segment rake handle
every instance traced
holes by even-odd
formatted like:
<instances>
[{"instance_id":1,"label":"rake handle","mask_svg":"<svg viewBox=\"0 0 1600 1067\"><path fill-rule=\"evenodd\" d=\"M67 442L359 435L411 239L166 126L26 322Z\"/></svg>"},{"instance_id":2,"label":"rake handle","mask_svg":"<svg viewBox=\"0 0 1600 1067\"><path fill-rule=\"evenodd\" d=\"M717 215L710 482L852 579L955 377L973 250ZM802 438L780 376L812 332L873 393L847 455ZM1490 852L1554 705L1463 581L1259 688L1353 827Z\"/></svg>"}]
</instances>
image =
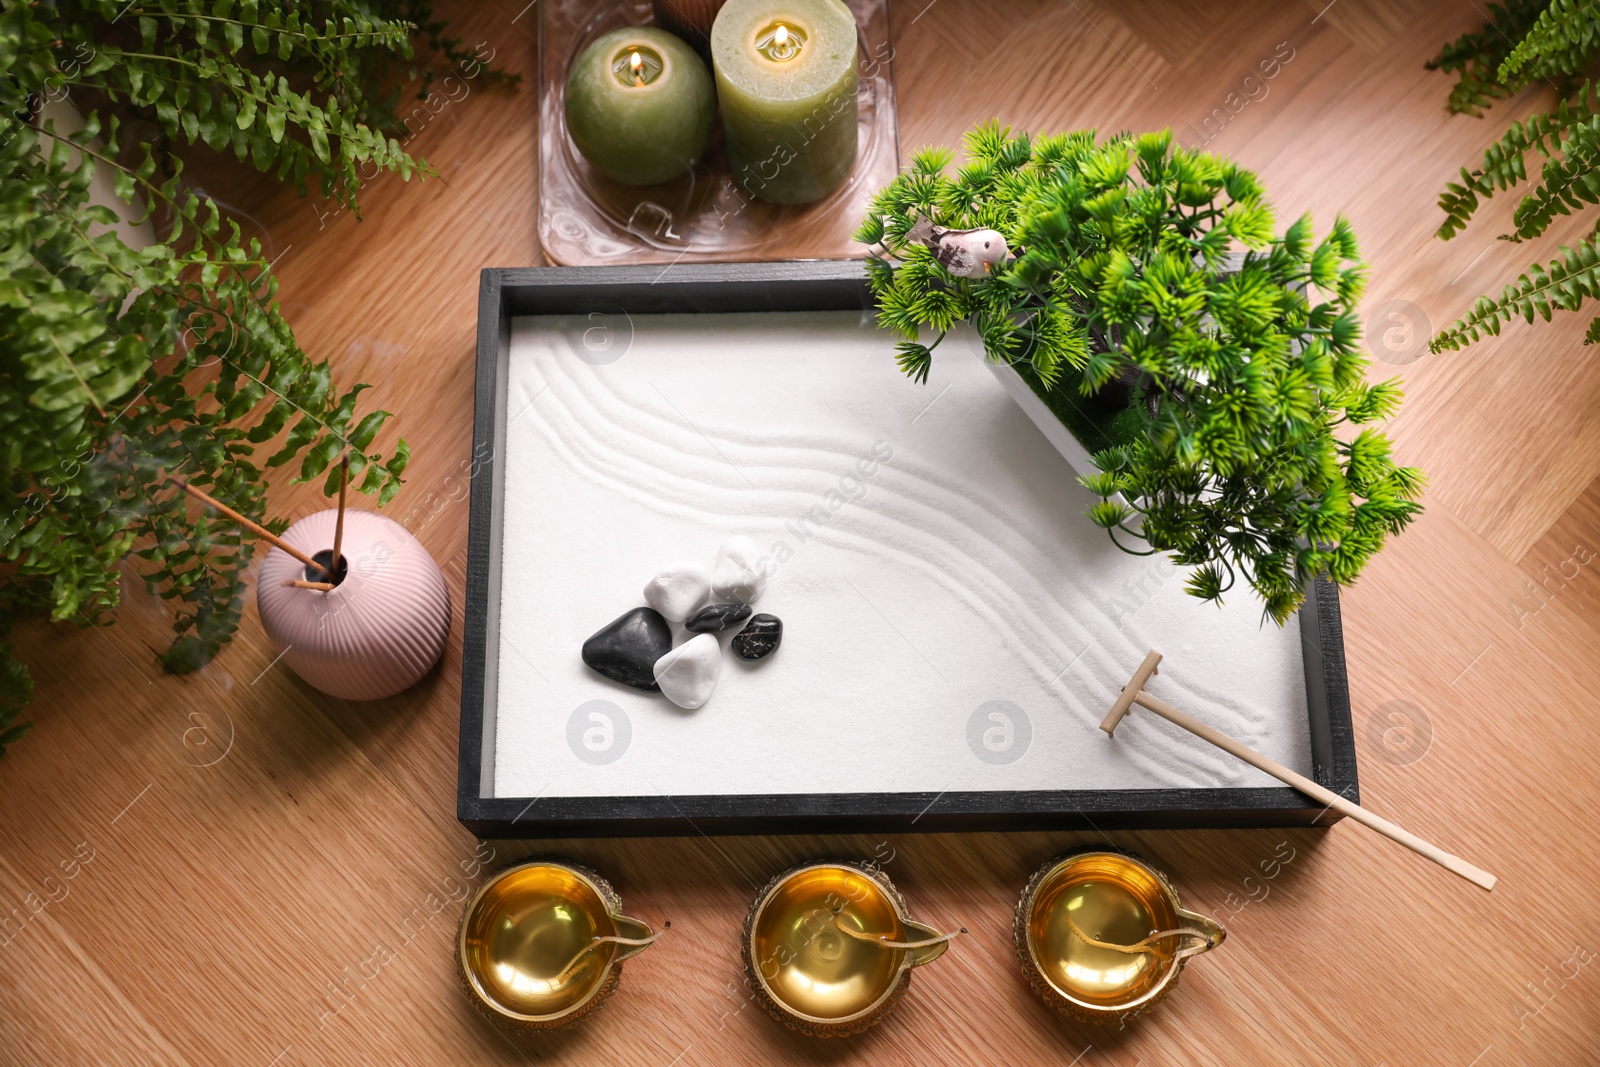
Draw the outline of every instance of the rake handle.
<instances>
[{"instance_id":1,"label":"rake handle","mask_svg":"<svg viewBox=\"0 0 1600 1067\"><path fill-rule=\"evenodd\" d=\"M1248 747L1140 689L1135 692L1132 701L1291 786L1316 800L1390 838L1486 890L1493 890L1497 880L1495 876L1436 846Z\"/></svg>"}]
</instances>

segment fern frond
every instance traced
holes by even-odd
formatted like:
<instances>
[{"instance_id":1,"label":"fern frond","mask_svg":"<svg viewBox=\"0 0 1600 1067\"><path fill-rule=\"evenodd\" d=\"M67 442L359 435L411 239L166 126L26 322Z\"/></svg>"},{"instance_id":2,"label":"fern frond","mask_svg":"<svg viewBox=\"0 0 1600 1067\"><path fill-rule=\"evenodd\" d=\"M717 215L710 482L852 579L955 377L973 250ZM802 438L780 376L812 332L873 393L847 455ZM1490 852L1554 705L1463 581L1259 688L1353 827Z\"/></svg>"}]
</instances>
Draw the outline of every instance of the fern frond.
<instances>
[{"instance_id":1,"label":"fern frond","mask_svg":"<svg viewBox=\"0 0 1600 1067\"><path fill-rule=\"evenodd\" d=\"M1449 96L1448 107L1451 112L1479 115L1495 99L1507 96L1511 90L1499 81L1498 70L1518 40L1522 37L1549 5L1549 0L1512 0L1506 4L1490 3L1486 5L1488 21L1482 29L1464 34L1443 47L1440 54L1426 64L1427 68L1457 74L1458 79Z\"/></svg>"},{"instance_id":2,"label":"fern frond","mask_svg":"<svg viewBox=\"0 0 1600 1067\"><path fill-rule=\"evenodd\" d=\"M1532 72L1533 76L1550 73L1570 75L1582 70L1592 58L1600 38L1600 4L1590 0L1554 0L1539 16L1497 70L1497 79L1504 85L1526 84L1515 81L1517 75Z\"/></svg>"},{"instance_id":3,"label":"fern frond","mask_svg":"<svg viewBox=\"0 0 1600 1067\"><path fill-rule=\"evenodd\" d=\"M1564 158L1548 160L1542 171L1539 184L1519 203L1512 216L1513 230L1511 239L1520 241L1542 235L1557 215L1566 215L1588 204L1600 203L1600 118L1597 114L1593 126L1585 127L1563 142Z\"/></svg>"},{"instance_id":4,"label":"fern frond","mask_svg":"<svg viewBox=\"0 0 1600 1067\"><path fill-rule=\"evenodd\" d=\"M1560 258L1551 260L1547 267L1534 263L1511 285L1506 286L1498 298L1479 297L1472 311L1430 341L1430 351L1456 350L1487 335L1498 336L1503 325L1519 315L1531 323L1536 316L1548 321L1556 310L1577 311L1585 301L1600 298L1600 241L1591 238L1574 248L1560 247Z\"/></svg>"},{"instance_id":5,"label":"fern frond","mask_svg":"<svg viewBox=\"0 0 1600 1067\"><path fill-rule=\"evenodd\" d=\"M1487 199L1528 179L1524 157L1530 152L1537 152L1549 159L1566 152L1568 143L1591 144L1600 136L1600 116L1596 109L1597 89L1587 81L1571 100L1562 100L1553 111L1536 113L1523 122L1513 122L1505 134L1487 149L1477 171L1461 170L1461 182L1450 182L1438 200L1447 217L1436 233L1441 239L1449 239L1466 226L1479 204L1479 198Z\"/></svg>"}]
</instances>

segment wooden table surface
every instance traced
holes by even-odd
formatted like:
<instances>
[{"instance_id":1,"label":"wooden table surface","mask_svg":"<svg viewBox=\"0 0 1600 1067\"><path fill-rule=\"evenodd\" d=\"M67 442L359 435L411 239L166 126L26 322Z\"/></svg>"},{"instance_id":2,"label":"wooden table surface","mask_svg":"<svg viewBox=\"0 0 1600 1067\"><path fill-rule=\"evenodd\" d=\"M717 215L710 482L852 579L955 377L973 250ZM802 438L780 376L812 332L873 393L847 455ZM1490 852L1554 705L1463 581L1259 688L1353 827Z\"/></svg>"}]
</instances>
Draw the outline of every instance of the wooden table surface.
<instances>
[{"instance_id":1,"label":"wooden table surface","mask_svg":"<svg viewBox=\"0 0 1600 1067\"><path fill-rule=\"evenodd\" d=\"M1489 895L1346 820L1332 829L917 836L476 842L454 819L461 639L459 610L442 669L402 697L364 705L322 697L275 662L251 603L238 639L204 670L184 678L161 674L167 615L128 570L116 627L23 626L17 638L38 682L33 731L0 762L0 907L11 912L0 946L0 1063L383 1064L1075 1063L1087 1066L1294 1064L1487 1067L1600 1063L1599 857L1588 808L1600 745L1593 698L1600 676L1600 349L1580 346L1587 317L1572 316L1450 354L1375 370L1403 375L1410 395L1393 428L1401 458L1428 470L1427 512L1344 596L1349 672L1365 803L1502 877ZM1434 239L1437 190L1517 116L1545 101L1531 90L1484 121L1446 115L1447 78L1421 68L1442 41L1484 20L1473 1L1160 2L896 0L893 39L903 153L995 116L1027 129L1172 127L1260 172L1285 223L1309 209L1324 229L1339 211L1352 217L1373 271L1365 307L1372 343L1404 353L1407 315L1424 336L1522 268L1531 250L1495 241L1507 203L1448 245ZM366 219L238 178L209 190L250 217L278 262L284 307L307 350L333 359L339 380L375 383L364 404L389 408L416 455L404 490L388 507L439 559L459 607L463 590L478 269L543 263L536 239L536 5L498 0L463 12L457 29L526 79L512 90L473 80L433 106L411 145L443 174L423 184L385 175L365 192ZM939 964L921 971L890 1021L858 1039L818 1044L789 1036L746 999L737 950L748 900L773 871L818 853L882 859L922 920L971 930ZM1123 1031L1088 1028L1055 1018L1024 988L1011 954L1010 913L1025 876L1054 851L1104 840L1139 851L1169 871L1189 905L1225 919L1228 943L1194 962L1160 1011ZM450 948L464 897L489 865L554 850L608 873L633 914L673 930L633 963L614 1001L575 1032L525 1039L503 1035L476 1017L455 982ZM275 510L299 515L319 505L311 489L277 483Z\"/></svg>"}]
</instances>

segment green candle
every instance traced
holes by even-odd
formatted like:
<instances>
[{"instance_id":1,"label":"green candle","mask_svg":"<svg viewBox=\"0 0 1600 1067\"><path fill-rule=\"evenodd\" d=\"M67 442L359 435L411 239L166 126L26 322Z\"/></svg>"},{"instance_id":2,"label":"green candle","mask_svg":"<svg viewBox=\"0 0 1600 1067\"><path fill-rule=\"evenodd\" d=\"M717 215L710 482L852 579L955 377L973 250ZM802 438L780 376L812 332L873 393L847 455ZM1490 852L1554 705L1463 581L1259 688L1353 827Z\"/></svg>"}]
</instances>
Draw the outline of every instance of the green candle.
<instances>
[{"instance_id":1,"label":"green candle","mask_svg":"<svg viewBox=\"0 0 1600 1067\"><path fill-rule=\"evenodd\" d=\"M667 181L685 172L704 149L713 131L716 105L713 83L704 63L684 41L662 30L649 27L632 27L608 32L594 41L573 64L566 85L564 105L568 131L582 155L605 176L629 185L648 185Z\"/></svg>"},{"instance_id":2,"label":"green candle","mask_svg":"<svg viewBox=\"0 0 1600 1067\"><path fill-rule=\"evenodd\" d=\"M825 197L846 179L854 164L857 148L856 26L853 15L840 0L727 0L711 30L713 62L729 160L741 182L755 196L775 203L806 203Z\"/></svg>"}]
</instances>

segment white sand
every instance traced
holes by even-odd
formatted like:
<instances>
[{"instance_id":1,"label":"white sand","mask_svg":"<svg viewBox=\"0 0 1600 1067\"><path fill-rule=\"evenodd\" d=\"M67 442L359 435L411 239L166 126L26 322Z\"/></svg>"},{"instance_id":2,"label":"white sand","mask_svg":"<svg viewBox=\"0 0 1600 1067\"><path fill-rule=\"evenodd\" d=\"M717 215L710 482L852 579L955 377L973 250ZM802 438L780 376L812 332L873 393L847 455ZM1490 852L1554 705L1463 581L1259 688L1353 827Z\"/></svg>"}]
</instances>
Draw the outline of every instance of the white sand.
<instances>
[{"instance_id":1,"label":"white sand","mask_svg":"<svg viewBox=\"0 0 1600 1067\"><path fill-rule=\"evenodd\" d=\"M1190 787L1272 785L1274 780L1137 708L1110 740L1095 727L1148 648L1167 657L1151 691L1303 774L1312 772L1299 627L1262 626L1259 604L1241 588L1222 610L1187 596L1170 562L1122 554L1082 516L1090 498L1067 465L1009 398L964 337L952 336L937 352L928 385L915 386L894 367L891 338L853 312L637 317L620 359L598 366L577 357L588 321L538 317L513 322L509 382L499 694L494 779L498 797ZM581 664L579 647L591 633L641 602L641 586L662 565L687 558L713 559L721 538L747 533L778 565L757 608L784 619L784 644L770 659L750 665L727 653L719 689L695 712L602 679ZM593 699L622 708L631 736L625 753L606 765L580 760L568 744L569 718ZM992 700L1022 708L1026 727L980 716L977 733L1013 762L980 760L969 744L969 719Z\"/></svg>"}]
</instances>

